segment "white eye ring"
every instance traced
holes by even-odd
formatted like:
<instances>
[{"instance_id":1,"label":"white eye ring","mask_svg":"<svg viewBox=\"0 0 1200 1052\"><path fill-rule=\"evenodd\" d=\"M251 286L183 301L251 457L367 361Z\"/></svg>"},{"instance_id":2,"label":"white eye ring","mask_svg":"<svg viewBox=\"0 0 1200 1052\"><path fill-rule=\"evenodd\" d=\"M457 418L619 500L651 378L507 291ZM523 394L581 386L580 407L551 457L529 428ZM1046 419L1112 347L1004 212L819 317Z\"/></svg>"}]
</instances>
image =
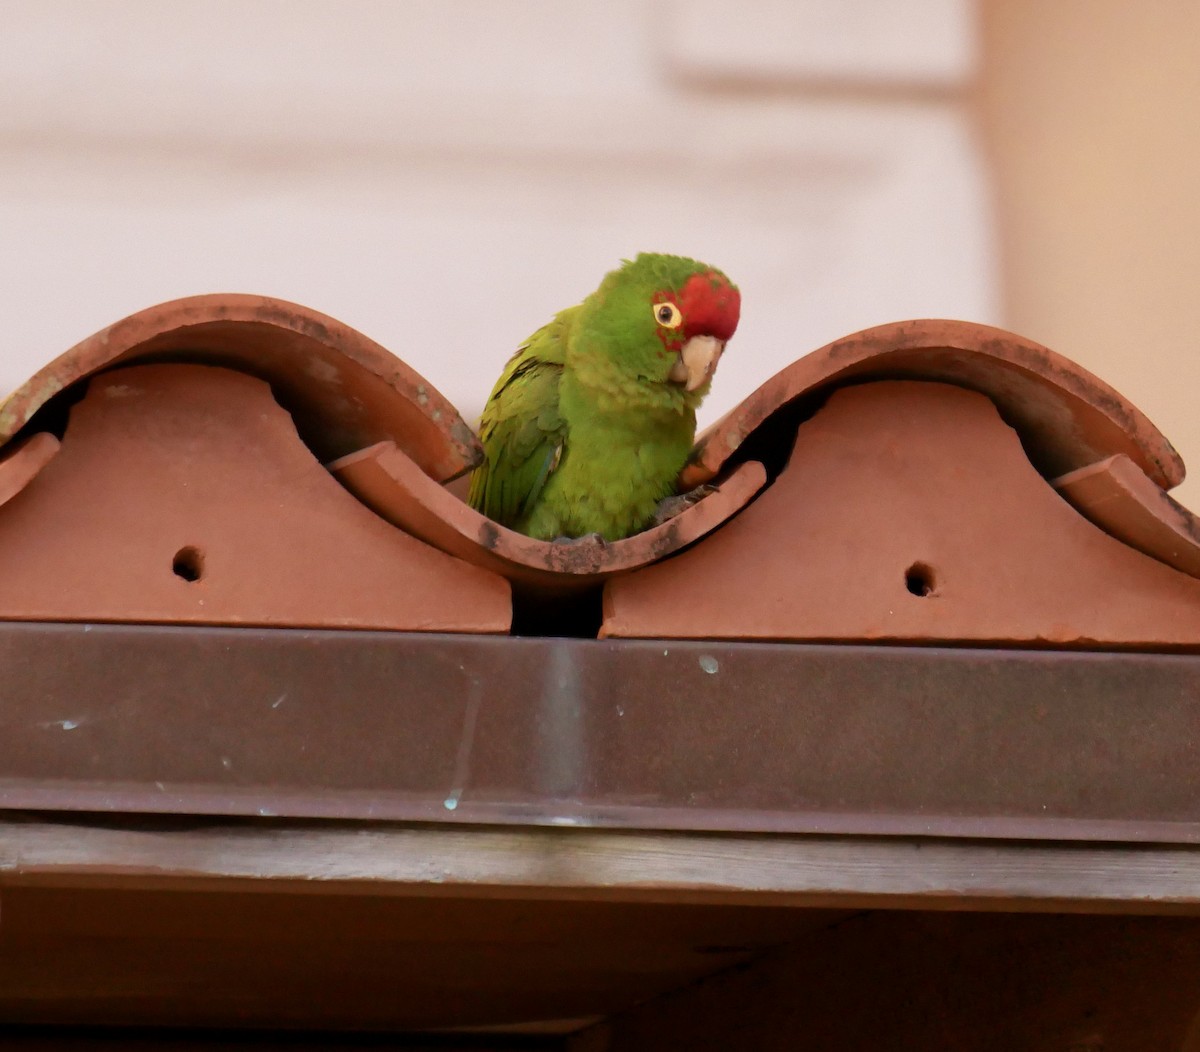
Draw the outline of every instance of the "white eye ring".
<instances>
[{"instance_id":1,"label":"white eye ring","mask_svg":"<svg viewBox=\"0 0 1200 1052\"><path fill-rule=\"evenodd\" d=\"M683 322L683 314L676 305L668 302L654 304L653 311L655 320L661 326L668 329L678 328Z\"/></svg>"}]
</instances>

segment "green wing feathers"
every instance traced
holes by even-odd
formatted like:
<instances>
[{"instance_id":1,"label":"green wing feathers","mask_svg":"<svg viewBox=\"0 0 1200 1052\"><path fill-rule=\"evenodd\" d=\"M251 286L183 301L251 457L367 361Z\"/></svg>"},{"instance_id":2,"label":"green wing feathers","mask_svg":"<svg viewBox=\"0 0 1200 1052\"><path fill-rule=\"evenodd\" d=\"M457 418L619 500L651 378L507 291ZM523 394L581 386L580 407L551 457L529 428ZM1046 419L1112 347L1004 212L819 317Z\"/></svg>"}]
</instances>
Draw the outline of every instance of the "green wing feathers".
<instances>
[{"instance_id":1,"label":"green wing feathers","mask_svg":"<svg viewBox=\"0 0 1200 1052\"><path fill-rule=\"evenodd\" d=\"M486 460L473 474L468 498L472 507L505 526L517 529L532 509L544 485L561 458L568 428L559 412L559 386L564 362L563 329L573 309L560 313L553 322L539 330L513 355L493 390L481 417L480 434Z\"/></svg>"}]
</instances>

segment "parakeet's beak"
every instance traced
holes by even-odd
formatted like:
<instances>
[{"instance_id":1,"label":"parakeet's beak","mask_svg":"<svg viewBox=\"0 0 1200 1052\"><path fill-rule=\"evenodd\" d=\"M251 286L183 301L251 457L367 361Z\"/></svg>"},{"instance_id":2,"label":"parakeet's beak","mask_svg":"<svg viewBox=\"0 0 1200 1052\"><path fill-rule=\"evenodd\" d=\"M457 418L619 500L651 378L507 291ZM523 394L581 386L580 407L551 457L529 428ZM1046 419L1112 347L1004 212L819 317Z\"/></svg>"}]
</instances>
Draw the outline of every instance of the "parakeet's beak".
<instances>
[{"instance_id":1,"label":"parakeet's beak","mask_svg":"<svg viewBox=\"0 0 1200 1052\"><path fill-rule=\"evenodd\" d=\"M715 371L725 345L724 341L713 336L703 335L689 338L679 353L679 357L672 367L668 376L671 382L683 384L687 391L694 391L710 380Z\"/></svg>"}]
</instances>

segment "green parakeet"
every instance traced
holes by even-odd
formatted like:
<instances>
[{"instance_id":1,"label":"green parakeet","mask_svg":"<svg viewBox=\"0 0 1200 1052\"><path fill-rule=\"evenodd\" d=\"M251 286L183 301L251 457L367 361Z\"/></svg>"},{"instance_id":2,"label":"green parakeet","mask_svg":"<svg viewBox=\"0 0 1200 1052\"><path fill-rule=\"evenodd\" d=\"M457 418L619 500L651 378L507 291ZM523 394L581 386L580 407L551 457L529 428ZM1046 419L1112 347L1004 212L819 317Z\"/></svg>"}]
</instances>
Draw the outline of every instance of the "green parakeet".
<instances>
[{"instance_id":1,"label":"green parakeet","mask_svg":"<svg viewBox=\"0 0 1200 1052\"><path fill-rule=\"evenodd\" d=\"M643 253L607 275L596 291L537 331L509 360L484 409L480 430L485 459L471 478L470 505L508 528L545 540L596 533L608 541L626 537L650 525L660 501L676 493L676 480L694 443L696 410L708 390L718 361L740 318L740 292L720 270L683 257Z\"/></svg>"}]
</instances>

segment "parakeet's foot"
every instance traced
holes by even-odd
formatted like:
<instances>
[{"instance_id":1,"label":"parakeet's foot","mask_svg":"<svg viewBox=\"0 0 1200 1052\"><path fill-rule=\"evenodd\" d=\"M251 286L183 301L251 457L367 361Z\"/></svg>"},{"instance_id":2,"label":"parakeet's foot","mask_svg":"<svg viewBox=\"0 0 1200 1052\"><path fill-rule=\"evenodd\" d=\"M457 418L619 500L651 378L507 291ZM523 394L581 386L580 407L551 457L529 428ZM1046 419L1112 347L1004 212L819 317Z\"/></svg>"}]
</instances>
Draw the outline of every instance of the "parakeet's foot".
<instances>
[{"instance_id":1,"label":"parakeet's foot","mask_svg":"<svg viewBox=\"0 0 1200 1052\"><path fill-rule=\"evenodd\" d=\"M663 524L689 508L707 496L716 491L716 486L709 484L703 484L685 493L665 498L658 503L651 525L655 526Z\"/></svg>"},{"instance_id":2,"label":"parakeet's foot","mask_svg":"<svg viewBox=\"0 0 1200 1052\"><path fill-rule=\"evenodd\" d=\"M551 543L565 545L577 545L586 543L603 545L607 543L602 535L597 532L592 532L579 537L572 537L560 536L555 538Z\"/></svg>"}]
</instances>

